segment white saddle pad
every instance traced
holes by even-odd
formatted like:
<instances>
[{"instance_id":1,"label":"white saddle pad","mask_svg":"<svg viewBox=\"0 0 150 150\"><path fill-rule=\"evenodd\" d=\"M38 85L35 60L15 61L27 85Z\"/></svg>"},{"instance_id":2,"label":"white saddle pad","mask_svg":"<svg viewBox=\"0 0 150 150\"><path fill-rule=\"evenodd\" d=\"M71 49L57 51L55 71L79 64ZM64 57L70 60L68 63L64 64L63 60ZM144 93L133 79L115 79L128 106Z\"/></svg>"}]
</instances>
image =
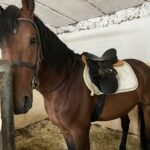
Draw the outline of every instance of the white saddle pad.
<instances>
[{"instance_id":1,"label":"white saddle pad","mask_svg":"<svg viewBox=\"0 0 150 150\"><path fill-rule=\"evenodd\" d=\"M120 66L114 68L117 70L118 74L117 73L118 85L118 90L114 93L113 94L121 93L126 92L132 91L136 89L138 86L138 81L136 76L133 70L130 65L126 62L125 61L123 66ZM89 74L89 70L88 66L85 66L84 72L83 75L84 80L87 86L91 92L91 96L95 95L94 94L98 95L103 94L95 85L91 80Z\"/></svg>"}]
</instances>

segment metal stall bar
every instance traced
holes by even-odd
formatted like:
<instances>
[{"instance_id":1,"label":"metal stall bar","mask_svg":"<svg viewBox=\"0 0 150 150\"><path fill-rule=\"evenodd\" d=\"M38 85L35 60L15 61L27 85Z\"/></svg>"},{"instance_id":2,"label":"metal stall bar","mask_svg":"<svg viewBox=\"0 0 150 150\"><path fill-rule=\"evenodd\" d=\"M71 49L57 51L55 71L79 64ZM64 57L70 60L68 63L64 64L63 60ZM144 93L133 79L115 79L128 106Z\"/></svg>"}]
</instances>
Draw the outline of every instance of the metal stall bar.
<instances>
[{"instance_id":1,"label":"metal stall bar","mask_svg":"<svg viewBox=\"0 0 150 150\"><path fill-rule=\"evenodd\" d=\"M1 87L0 93L1 93L0 97L1 101L1 109L2 127L1 136L2 140L1 149L4 150L15 150L15 146L14 129L14 125L13 108L13 100L12 83L12 76L11 69L10 65L6 62L4 62L0 61L0 69L1 85L0 89Z\"/></svg>"}]
</instances>

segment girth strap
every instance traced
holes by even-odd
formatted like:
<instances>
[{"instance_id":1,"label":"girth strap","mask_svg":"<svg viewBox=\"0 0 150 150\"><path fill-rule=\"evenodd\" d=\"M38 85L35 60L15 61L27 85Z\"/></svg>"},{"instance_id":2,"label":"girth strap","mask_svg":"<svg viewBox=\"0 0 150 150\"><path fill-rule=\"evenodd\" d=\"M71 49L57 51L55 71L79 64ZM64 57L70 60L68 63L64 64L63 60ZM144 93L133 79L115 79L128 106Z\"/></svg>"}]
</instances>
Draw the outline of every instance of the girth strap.
<instances>
[{"instance_id":1,"label":"girth strap","mask_svg":"<svg viewBox=\"0 0 150 150\"><path fill-rule=\"evenodd\" d=\"M99 117L99 116L102 112L104 107L106 96L107 95L103 94L99 96L97 101L95 107L91 116L91 122L98 121Z\"/></svg>"}]
</instances>

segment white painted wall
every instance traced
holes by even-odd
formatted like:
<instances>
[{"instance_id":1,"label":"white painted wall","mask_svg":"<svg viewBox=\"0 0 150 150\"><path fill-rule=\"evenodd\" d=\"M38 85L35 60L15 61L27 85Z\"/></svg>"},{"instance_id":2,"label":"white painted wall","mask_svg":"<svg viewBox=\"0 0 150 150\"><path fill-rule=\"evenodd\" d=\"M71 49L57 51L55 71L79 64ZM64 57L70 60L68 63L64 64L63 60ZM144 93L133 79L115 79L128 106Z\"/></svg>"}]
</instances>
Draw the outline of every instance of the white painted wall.
<instances>
[{"instance_id":1,"label":"white painted wall","mask_svg":"<svg viewBox=\"0 0 150 150\"><path fill-rule=\"evenodd\" d=\"M63 34L59 36L71 49L75 50L75 52L81 53L84 51L90 51L88 52L94 53L100 56L104 51L110 48L116 48L118 52L118 56L120 59L129 58L134 58L139 59L143 61L150 62L150 16L145 18L144 18L126 22L122 23L118 25L114 25L110 27L103 28L86 31L74 32L76 33Z\"/></svg>"}]
</instances>

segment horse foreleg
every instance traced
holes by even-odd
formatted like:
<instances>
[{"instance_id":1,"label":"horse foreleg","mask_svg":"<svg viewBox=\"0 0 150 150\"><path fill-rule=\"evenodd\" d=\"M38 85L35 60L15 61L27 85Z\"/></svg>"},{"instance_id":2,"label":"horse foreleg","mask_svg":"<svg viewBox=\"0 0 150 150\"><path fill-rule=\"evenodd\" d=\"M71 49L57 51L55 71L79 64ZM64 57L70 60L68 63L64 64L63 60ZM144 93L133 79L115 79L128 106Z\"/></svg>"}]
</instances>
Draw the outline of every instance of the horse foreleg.
<instances>
[{"instance_id":1,"label":"horse foreleg","mask_svg":"<svg viewBox=\"0 0 150 150\"><path fill-rule=\"evenodd\" d=\"M127 138L129 127L130 120L128 115L125 116L120 118L121 119L121 123L122 131L123 131L120 145L119 149L122 150L126 150L126 146Z\"/></svg>"},{"instance_id":2,"label":"horse foreleg","mask_svg":"<svg viewBox=\"0 0 150 150\"><path fill-rule=\"evenodd\" d=\"M74 141L72 136L69 131L63 130L61 130L65 140L68 150L76 150Z\"/></svg>"},{"instance_id":3,"label":"horse foreleg","mask_svg":"<svg viewBox=\"0 0 150 150\"><path fill-rule=\"evenodd\" d=\"M62 133L65 139L68 149L69 150L90 150L89 134L89 129L84 129L74 128L76 129L71 129L68 131L69 130L65 131L67 130L62 130Z\"/></svg>"}]
</instances>

